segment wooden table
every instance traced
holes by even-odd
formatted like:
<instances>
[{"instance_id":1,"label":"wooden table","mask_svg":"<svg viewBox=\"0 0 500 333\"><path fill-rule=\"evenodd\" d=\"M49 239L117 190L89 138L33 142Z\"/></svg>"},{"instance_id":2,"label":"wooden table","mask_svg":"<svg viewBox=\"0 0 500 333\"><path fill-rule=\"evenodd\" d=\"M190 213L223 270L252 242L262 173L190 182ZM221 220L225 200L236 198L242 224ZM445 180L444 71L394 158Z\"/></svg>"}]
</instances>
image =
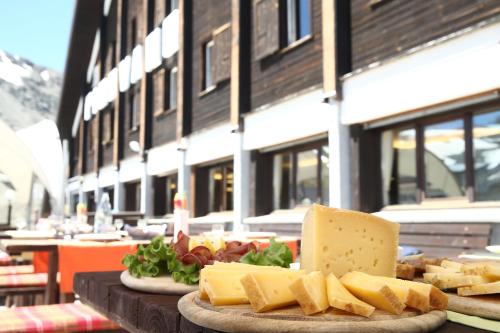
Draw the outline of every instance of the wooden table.
<instances>
[{"instance_id":1,"label":"wooden table","mask_svg":"<svg viewBox=\"0 0 500 333\"><path fill-rule=\"evenodd\" d=\"M122 285L119 277L122 272L92 272L90 273L76 273L74 280L74 292L80 296L82 301L121 325L125 329L134 333L157 332L172 333L176 332L189 333L216 333L213 330L197 326L181 316L177 308L177 303L181 296L147 294L131 290ZM441 333L487 333L488 331L478 329L450 322L446 323L434 332Z\"/></svg>"}]
</instances>

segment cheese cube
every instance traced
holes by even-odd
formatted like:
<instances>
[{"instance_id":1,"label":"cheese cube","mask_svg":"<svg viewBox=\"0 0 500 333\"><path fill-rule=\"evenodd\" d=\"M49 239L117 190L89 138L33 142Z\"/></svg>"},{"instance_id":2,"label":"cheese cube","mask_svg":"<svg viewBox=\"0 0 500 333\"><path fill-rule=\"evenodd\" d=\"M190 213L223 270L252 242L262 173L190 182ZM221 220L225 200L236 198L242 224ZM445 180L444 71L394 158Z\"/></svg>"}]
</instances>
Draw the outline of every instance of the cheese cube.
<instances>
[{"instance_id":1,"label":"cheese cube","mask_svg":"<svg viewBox=\"0 0 500 333\"><path fill-rule=\"evenodd\" d=\"M213 275L228 276L234 272L238 273L238 281L244 275L249 272L263 270L268 271L281 270L285 270L287 269L275 266L262 266L252 265L240 263L226 263L216 262L212 265L207 265L200 271L199 286L199 295L200 299L208 300L209 296L207 293L205 286L206 277L209 271L218 271Z\"/></svg>"},{"instance_id":2,"label":"cheese cube","mask_svg":"<svg viewBox=\"0 0 500 333\"><path fill-rule=\"evenodd\" d=\"M315 204L307 212L303 223L301 247L301 268L309 272L320 270L326 275L333 272L338 278L349 271L361 271L376 275L392 277L396 277L396 264L398 248L398 242L399 224L390 222L372 215L358 212L331 208Z\"/></svg>"},{"instance_id":3,"label":"cheese cube","mask_svg":"<svg viewBox=\"0 0 500 333\"><path fill-rule=\"evenodd\" d=\"M360 300L350 293L342 284L337 278L334 274L330 273L327 278L327 289L328 301L330 305L335 308L363 316L368 317L374 312L375 308L372 306Z\"/></svg>"},{"instance_id":4,"label":"cheese cube","mask_svg":"<svg viewBox=\"0 0 500 333\"><path fill-rule=\"evenodd\" d=\"M356 297L375 307L389 312L395 314L401 314L405 308L405 304L401 302L397 295L384 283L367 274L360 272L349 272L340 279L341 283Z\"/></svg>"},{"instance_id":5,"label":"cheese cube","mask_svg":"<svg viewBox=\"0 0 500 333\"><path fill-rule=\"evenodd\" d=\"M302 270L289 270L285 271L258 271L246 274L241 280L243 287L253 309L257 312L262 312L282 307L293 304L296 304L296 299L289 287L293 283L306 272Z\"/></svg>"},{"instance_id":6,"label":"cheese cube","mask_svg":"<svg viewBox=\"0 0 500 333\"><path fill-rule=\"evenodd\" d=\"M460 296L484 295L489 294L495 294L500 293L500 281L497 281L497 282L482 284L475 285L467 287L463 287L457 288L457 294Z\"/></svg>"},{"instance_id":7,"label":"cheese cube","mask_svg":"<svg viewBox=\"0 0 500 333\"><path fill-rule=\"evenodd\" d=\"M248 272L225 270L227 271L218 270L214 271L207 271L204 276L204 290L212 305L227 305L244 304L249 302L240 280Z\"/></svg>"},{"instance_id":8,"label":"cheese cube","mask_svg":"<svg viewBox=\"0 0 500 333\"><path fill-rule=\"evenodd\" d=\"M308 315L324 311L329 307L326 290L326 280L322 272L316 271L300 277L300 278L290 285L290 289L301 307L304 313Z\"/></svg>"}]
</instances>

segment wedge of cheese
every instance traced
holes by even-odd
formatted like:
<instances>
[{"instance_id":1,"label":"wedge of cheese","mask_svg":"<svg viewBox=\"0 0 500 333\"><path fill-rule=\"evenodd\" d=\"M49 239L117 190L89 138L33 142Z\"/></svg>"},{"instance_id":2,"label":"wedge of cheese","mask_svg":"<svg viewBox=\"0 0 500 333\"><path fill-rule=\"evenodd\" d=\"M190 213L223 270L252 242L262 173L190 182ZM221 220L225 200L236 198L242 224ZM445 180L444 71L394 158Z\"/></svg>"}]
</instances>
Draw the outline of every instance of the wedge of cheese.
<instances>
[{"instance_id":1,"label":"wedge of cheese","mask_svg":"<svg viewBox=\"0 0 500 333\"><path fill-rule=\"evenodd\" d=\"M426 265L425 268L425 272L428 273L458 273L461 271L457 269L452 267L448 268L440 266L434 265Z\"/></svg>"},{"instance_id":2,"label":"wedge of cheese","mask_svg":"<svg viewBox=\"0 0 500 333\"><path fill-rule=\"evenodd\" d=\"M245 275L241 280L242 285L253 309L257 312L262 312L297 303L294 295L290 289L290 286L299 278L305 274L305 271L301 270L288 270L284 271L256 271Z\"/></svg>"},{"instance_id":3,"label":"wedge of cheese","mask_svg":"<svg viewBox=\"0 0 500 333\"><path fill-rule=\"evenodd\" d=\"M462 272L465 274L478 275L482 275L492 280L500 280L500 264L494 263L483 262L481 263L467 263L462 266Z\"/></svg>"},{"instance_id":4,"label":"wedge of cheese","mask_svg":"<svg viewBox=\"0 0 500 333\"><path fill-rule=\"evenodd\" d=\"M395 314L399 314L403 312L405 305L391 289L387 284L367 274L360 272L350 272L341 277L340 281L353 295L365 302L375 307L389 312Z\"/></svg>"},{"instance_id":5,"label":"wedge of cheese","mask_svg":"<svg viewBox=\"0 0 500 333\"><path fill-rule=\"evenodd\" d=\"M327 292L329 305L334 308L349 312L366 317L370 317L373 312L374 312L375 308L369 304L362 301L357 298L347 290L341 282L337 278L334 274L330 273L327 278Z\"/></svg>"},{"instance_id":6,"label":"wedge of cheese","mask_svg":"<svg viewBox=\"0 0 500 333\"><path fill-rule=\"evenodd\" d=\"M204 288L205 286L205 291L212 305L232 305L249 303L248 299L241 283L241 278L247 274L246 272L236 271L228 271L208 271L204 278L205 279Z\"/></svg>"},{"instance_id":7,"label":"wedge of cheese","mask_svg":"<svg viewBox=\"0 0 500 333\"><path fill-rule=\"evenodd\" d=\"M326 287L326 279L322 272L316 271L300 277L293 283L290 285L290 289L295 298L306 315L309 315L325 311L329 306Z\"/></svg>"},{"instance_id":8,"label":"wedge of cheese","mask_svg":"<svg viewBox=\"0 0 500 333\"><path fill-rule=\"evenodd\" d=\"M370 214L346 210L331 208L315 204L308 211L305 216L302 230L301 251L301 268L309 272L321 270L325 275L332 273L339 277L350 271L361 271L375 275L395 277L398 246L399 224L390 222Z\"/></svg>"},{"instance_id":9,"label":"wedge of cheese","mask_svg":"<svg viewBox=\"0 0 500 333\"><path fill-rule=\"evenodd\" d=\"M227 277L233 274L237 276L238 283L242 276L250 272L263 270L266 271L283 270L287 270L284 268L273 266L262 266L252 265L240 263L226 263L216 262L212 265L207 265L200 271L199 288L199 297L205 300L209 300L209 296L205 287L206 281L206 276L209 274L212 276L212 281L215 281L216 277L219 276L223 278ZM215 286L211 289L215 292ZM215 272L213 273L208 273L210 272Z\"/></svg>"},{"instance_id":10,"label":"wedge of cheese","mask_svg":"<svg viewBox=\"0 0 500 333\"><path fill-rule=\"evenodd\" d=\"M465 275L461 273L424 273L423 276L424 282L430 283L440 289L452 289L460 287L464 287L479 284L487 283L492 282L483 276L473 275Z\"/></svg>"},{"instance_id":11,"label":"wedge of cheese","mask_svg":"<svg viewBox=\"0 0 500 333\"><path fill-rule=\"evenodd\" d=\"M489 283L484 284L480 284L467 287L463 287L457 288L457 294L460 296L467 296L480 295L495 294L500 293L500 281Z\"/></svg>"},{"instance_id":12,"label":"wedge of cheese","mask_svg":"<svg viewBox=\"0 0 500 333\"><path fill-rule=\"evenodd\" d=\"M455 271L460 272L463 266L463 264L461 263L448 260L442 260L441 263L441 267L457 270Z\"/></svg>"}]
</instances>

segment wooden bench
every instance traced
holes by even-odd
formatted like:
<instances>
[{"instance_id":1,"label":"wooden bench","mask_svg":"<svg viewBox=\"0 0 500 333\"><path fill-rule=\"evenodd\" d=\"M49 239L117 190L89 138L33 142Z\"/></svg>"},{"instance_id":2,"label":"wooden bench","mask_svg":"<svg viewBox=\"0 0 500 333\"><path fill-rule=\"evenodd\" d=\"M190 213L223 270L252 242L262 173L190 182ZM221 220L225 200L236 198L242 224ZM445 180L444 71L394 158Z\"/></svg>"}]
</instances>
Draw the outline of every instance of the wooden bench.
<instances>
[{"instance_id":1,"label":"wooden bench","mask_svg":"<svg viewBox=\"0 0 500 333\"><path fill-rule=\"evenodd\" d=\"M115 323L111 321L88 306L78 303L66 303L64 304L45 305L11 308L6 310L0 311L0 333L31 332L59 333L66 332L116 332L120 327Z\"/></svg>"},{"instance_id":2,"label":"wooden bench","mask_svg":"<svg viewBox=\"0 0 500 333\"><path fill-rule=\"evenodd\" d=\"M405 245L417 248L430 257L455 257L464 252L475 252L483 250L489 244L492 228L491 224L485 223L400 223L400 245Z\"/></svg>"}]
</instances>

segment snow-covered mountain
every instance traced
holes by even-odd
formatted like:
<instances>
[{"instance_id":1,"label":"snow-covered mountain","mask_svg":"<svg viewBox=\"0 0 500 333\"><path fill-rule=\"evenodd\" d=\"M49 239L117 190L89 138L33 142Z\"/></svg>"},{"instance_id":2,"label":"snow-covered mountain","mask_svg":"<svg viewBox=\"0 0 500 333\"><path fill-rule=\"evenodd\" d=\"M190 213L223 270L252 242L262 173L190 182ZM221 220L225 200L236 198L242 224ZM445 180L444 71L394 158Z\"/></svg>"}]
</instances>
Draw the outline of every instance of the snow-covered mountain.
<instances>
[{"instance_id":1,"label":"snow-covered mountain","mask_svg":"<svg viewBox=\"0 0 500 333\"><path fill-rule=\"evenodd\" d=\"M0 51L0 119L2 120L13 129L16 130L32 125L44 119L54 120L57 110L62 82L62 78L61 74L53 70L37 65L26 59L16 56L12 56L1 50Z\"/></svg>"}]
</instances>

